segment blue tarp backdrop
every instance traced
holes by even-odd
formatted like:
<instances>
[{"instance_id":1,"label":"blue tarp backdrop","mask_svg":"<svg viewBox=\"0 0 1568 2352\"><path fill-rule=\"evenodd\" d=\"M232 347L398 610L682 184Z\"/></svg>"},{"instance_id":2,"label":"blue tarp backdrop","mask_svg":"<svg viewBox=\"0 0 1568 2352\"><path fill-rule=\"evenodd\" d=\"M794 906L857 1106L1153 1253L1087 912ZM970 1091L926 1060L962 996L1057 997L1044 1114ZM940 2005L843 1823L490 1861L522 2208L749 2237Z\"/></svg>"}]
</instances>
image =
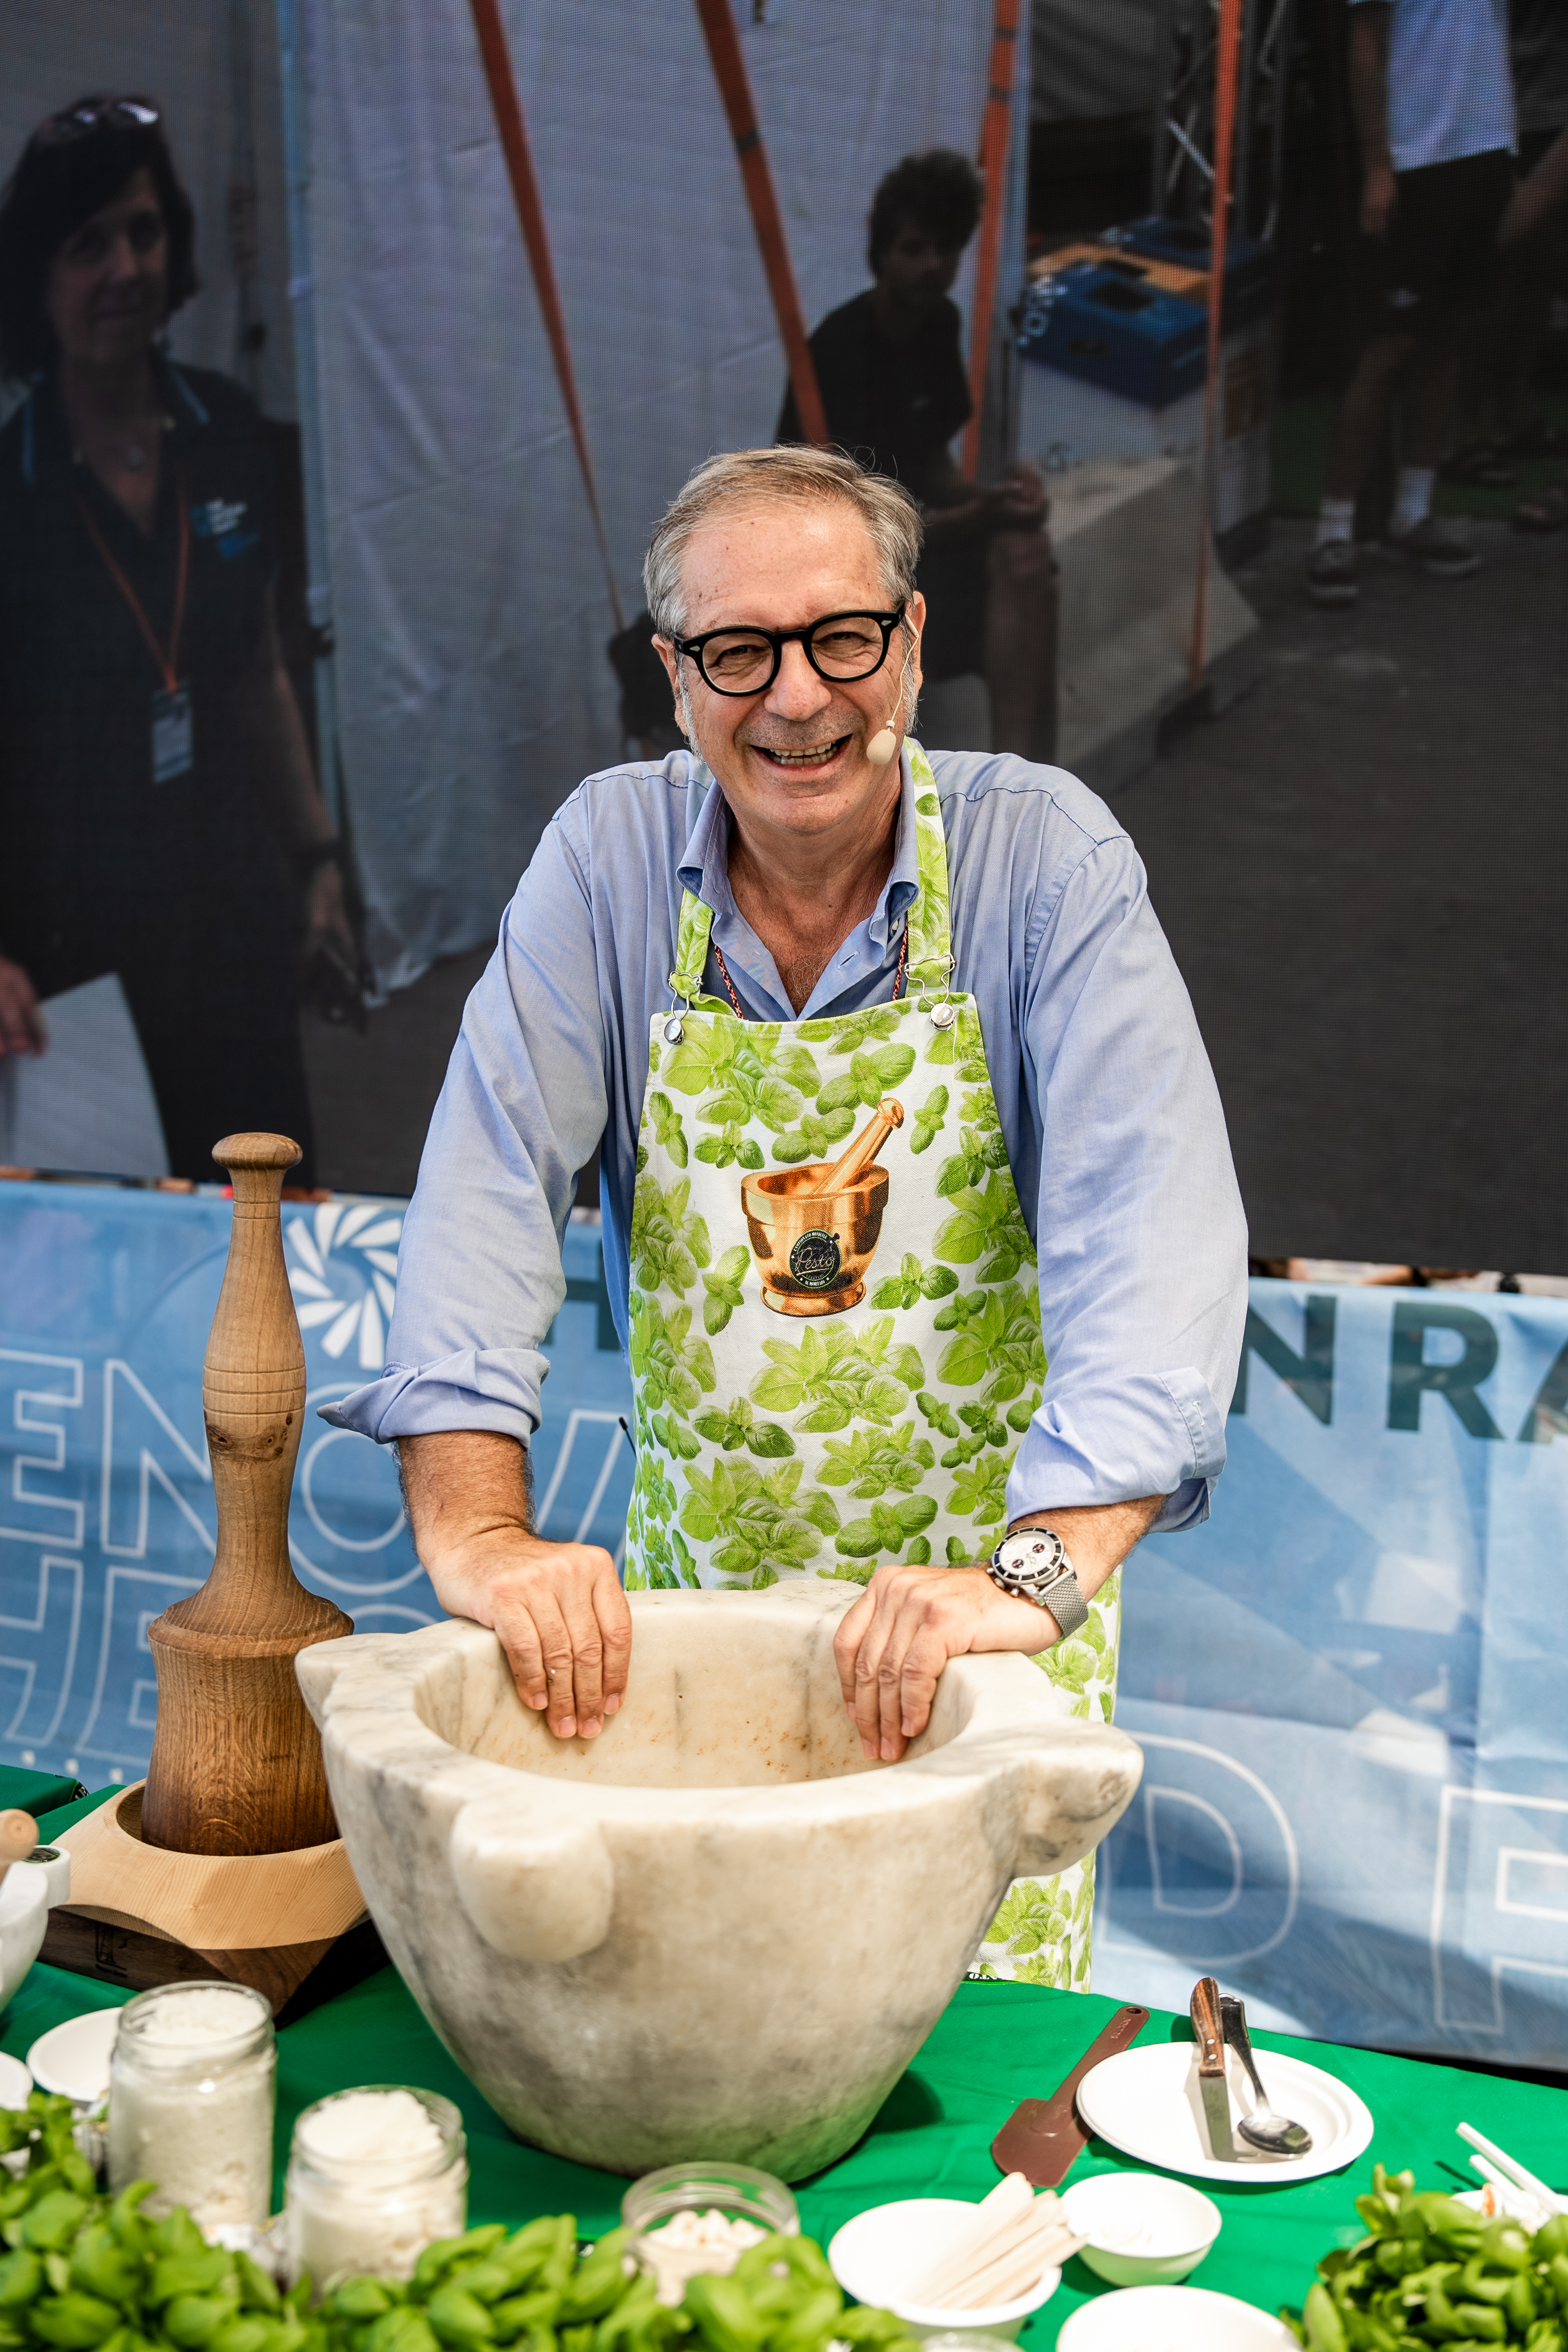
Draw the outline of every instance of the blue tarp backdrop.
<instances>
[{"instance_id":1,"label":"blue tarp backdrop","mask_svg":"<svg viewBox=\"0 0 1568 2352\"><path fill-rule=\"evenodd\" d=\"M1568 2036L1568 1301L1256 1283L1226 1474L1208 1526L1142 1546L1128 1573L1119 1719L1146 1748L1144 1786L1101 1857L1096 1990L1184 2007L1194 1976L1207 1969L1247 1996L1258 2021L1347 2040L1559 2065ZM229 1207L222 1197L0 1183L0 1759L73 1771L91 1786L140 1776L150 1749L155 1697L147 1622L206 1573L213 1538L212 1490L203 1433L200 1367L228 1242ZM310 1402L290 1523L297 1572L370 1630L402 1630L440 1613L411 1549L388 1455L314 1419L314 1410L380 1368L395 1286L401 1204L370 1200L284 1208L286 1249L305 1339ZM618 1546L633 1463L618 1422L629 1394L604 1290L597 1229L584 1223L567 1232L568 1298L551 1338L545 1424L535 1447L536 1501L544 1532Z\"/></svg>"}]
</instances>

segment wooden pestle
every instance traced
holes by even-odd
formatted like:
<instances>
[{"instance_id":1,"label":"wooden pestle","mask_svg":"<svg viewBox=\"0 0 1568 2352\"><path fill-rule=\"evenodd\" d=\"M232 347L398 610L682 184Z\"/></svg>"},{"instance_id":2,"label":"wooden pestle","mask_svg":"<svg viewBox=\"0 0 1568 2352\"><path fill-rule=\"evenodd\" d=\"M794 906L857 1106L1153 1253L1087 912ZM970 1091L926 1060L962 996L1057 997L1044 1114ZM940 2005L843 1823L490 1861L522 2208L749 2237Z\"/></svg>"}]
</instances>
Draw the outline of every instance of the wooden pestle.
<instances>
[{"instance_id":1,"label":"wooden pestle","mask_svg":"<svg viewBox=\"0 0 1568 2352\"><path fill-rule=\"evenodd\" d=\"M18 1808L0 1813L0 1883L10 1866L26 1861L37 1845L37 1823L32 1817Z\"/></svg>"},{"instance_id":2,"label":"wooden pestle","mask_svg":"<svg viewBox=\"0 0 1568 2352\"><path fill-rule=\"evenodd\" d=\"M847 1192L865 1178L888 1136L904 1121L903 1107L895 1098L884 1098L861 1133L809 1192L795 1197L824 1198Z\"/></svg>"},{"instance_id":3,"label":"wooden pestle","mask_svg":"<svg viewBox=\"0 0 1568 2352\"><path fill-rule=\"evenodd\" d=\"M300 1692L293 1662L300 1649L352 1633L352 1621L331 1601L306 1591L294 1576L288 1548L288 1513L306 1394L303 1347L282 1249L279 1200L283 1173L302 1156L296 1143L269 1134L238 1134L219 1141L212 1156L231 1172L235 1198L229 1255L204 1367L204 1410L214 1485L217 1536L212 1572L197 1592L168 1608L147 1630L159 1685L158 1721L140 1815L145 1843L184 1853L226 1855L278 1853L324 1843L337 1836L317 1732Z\"/></svg>"}]
</instances>

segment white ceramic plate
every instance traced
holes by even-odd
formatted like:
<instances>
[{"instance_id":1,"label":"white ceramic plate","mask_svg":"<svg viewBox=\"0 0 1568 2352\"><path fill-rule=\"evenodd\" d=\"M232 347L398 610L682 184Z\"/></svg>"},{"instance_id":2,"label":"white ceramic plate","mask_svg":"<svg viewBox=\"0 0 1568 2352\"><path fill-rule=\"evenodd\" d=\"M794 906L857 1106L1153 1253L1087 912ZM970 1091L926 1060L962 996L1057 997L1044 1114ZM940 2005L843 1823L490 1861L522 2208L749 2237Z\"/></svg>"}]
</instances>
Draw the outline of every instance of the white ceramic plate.
<instances>
[{"instance_id":1,"label":"white ceramic plate","mask_svg":"<svg viewBox=\"0 0 1568 2352\"><path fill-rule=\"evenodd\" d=\"M17 2109L23 2107L33 2086L33 2077L20 2060L0 2053L0 2108Z\"/></svg>"},{"instance_id":2,"label":"white ceramic plate","mask_svg":"<svg viewBox=\"0 0 1568 2352\"><path fill-rule=\"evenodd\" d=\"M122 2011L118 2007L85 2012L51 2029L33 2043L26 2057L36 2083L46 2091L68 2097L81 2105L95 2102L108 2092L110 2056Z\"/></svg>"},{"instance_id":3,"label":"white ceramic plate","mask_svg":"<svg viewBox=\"0 0 1568 2352\"><path fill-rule=\"evenodd\" d=\"M1079 2307L1061 2326L1057 2352L1288 2352L1298 2341L1283 2323L1262 2310L1225 2294L1183 2284L1142 2286L1118 2290Z\"/></svg>"},{"instance_id":4,"label":"white ceramic plate","mask_svg":"<svg viewBox=\"0 0 1568 2352\"><path fill-rule=\"evenodd\" d=\"M1216 2162L1209 2153L1196 2070L1196 2045L1189 2042L1160 2042L1138 2047L1102 2061L1079 2084L1077 2106L1089 2130L1140 2161L1206 2181L1254 2186L1281 2185L1337 2171L1364 2151L1373 2136L1373 2119L1362 2099L1334 2077L1300 2060L1262 2049L1256 2053L1270 2102L1279 2111L1302 2124L1312 2134L1311 2150L1297 2157L1258 2157L1237 2162ZM1228 2074L1233 2129L1250 2109L1250 2087L1233 2058Z\"/></svg>"}]
</instances>

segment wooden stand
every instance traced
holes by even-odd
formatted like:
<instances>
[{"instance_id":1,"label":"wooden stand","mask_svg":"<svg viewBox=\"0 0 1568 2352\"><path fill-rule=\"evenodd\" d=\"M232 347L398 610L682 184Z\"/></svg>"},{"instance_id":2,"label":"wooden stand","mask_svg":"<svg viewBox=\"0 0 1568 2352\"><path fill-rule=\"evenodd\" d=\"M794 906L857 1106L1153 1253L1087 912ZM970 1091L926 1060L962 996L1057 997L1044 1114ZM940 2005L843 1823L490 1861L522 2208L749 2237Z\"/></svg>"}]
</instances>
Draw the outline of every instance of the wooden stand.
<instances>
[{"instance_id":1,"label":"wooden stand","mask_svg":"<svg viewBox=\"0 0 1568 2352\"><path fill-rule=\"evenodd\" d=\"M335 1953L341 1966L355 1936L368 1969L384 1960L355 1883L332 1816L318 1734L299 1689L293 1661L303 1647L353 1633L352 1620L297 1581L288 1554L288 1509L306 1394L303 1348L284 1263L279 1203L283 1172L301 1156L289 1139L252 1133L225 1139L213 1155L234 1177L234 1218L228 1262L205 1362L204 1403L218 1526L215 1564L200 1591L168 1609L147 1631L160 1685L157 1726L147 1781L128 1790L71 1830L72 1901L52 1912L43 1956L58 1965L141 1987L188 1975L222 1975L257 1987L280 2010Z\"/></svg>"}]
</instances>

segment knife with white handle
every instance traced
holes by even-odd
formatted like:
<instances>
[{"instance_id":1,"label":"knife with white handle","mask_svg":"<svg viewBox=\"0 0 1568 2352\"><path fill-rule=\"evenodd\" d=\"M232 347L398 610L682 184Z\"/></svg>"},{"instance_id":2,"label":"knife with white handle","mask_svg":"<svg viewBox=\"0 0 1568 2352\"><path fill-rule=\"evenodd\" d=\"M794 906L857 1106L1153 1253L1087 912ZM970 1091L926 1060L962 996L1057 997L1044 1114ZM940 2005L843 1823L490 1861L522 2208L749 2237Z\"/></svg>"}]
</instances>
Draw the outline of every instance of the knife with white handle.
<instances>
[{"instance_id":1,"label":"knife with white handle","mask_svg":"<svg viewBox=\"0 0 1568 2352\"><path fill-rule=\"evenodd\" d=\"M1205 1977L1195 1985L1191 2000L1191 2015L1197 2049L1199 2084L1211 2154L1215 2161L1237 2161L1232 2135L1226 2052L1219 1988L1213 1977Z\"/></svg>"}]
</instances>

